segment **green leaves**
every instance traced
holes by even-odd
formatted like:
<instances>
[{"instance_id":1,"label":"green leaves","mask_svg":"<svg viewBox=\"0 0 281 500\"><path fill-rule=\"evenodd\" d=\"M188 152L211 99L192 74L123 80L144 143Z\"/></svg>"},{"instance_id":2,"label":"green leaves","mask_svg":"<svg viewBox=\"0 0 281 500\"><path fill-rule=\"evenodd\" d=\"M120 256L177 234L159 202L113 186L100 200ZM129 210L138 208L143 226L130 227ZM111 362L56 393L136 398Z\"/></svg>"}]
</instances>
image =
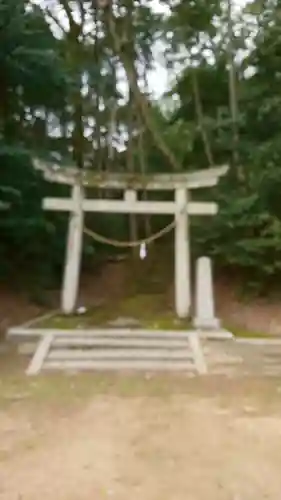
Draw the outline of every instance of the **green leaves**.
<instances>
[{"instance_id":1,"label":"green leaves","mask_svg":"<svg viewBox=\"0 0 281 500\"><path fill-rule=\"evenodd\" d=\"M54 152L62 154L62 164L73 159L99 170L126 167L126 159L130 154L134 170L150 172L168 171L171 167L165 155L155 147L155 140L140 112L140 100L129 99L128 82L123 72L126 61L143 94L149 99L148 74L154 63L154 42L159 40L177 82L170 91L170 98L178 97L169 114L162 113L157 103L147 105L147 115L156 132L183 171L209 166L210 158L215 164L231 163L230 177L221 183L215 194L220 201L220 213L211 221L196 221L195 246L200 253L210 252L219 263L249 270L255 282L263 283L281 271L281 133L280 129L281 117L281 25L278 7L271 0L249 4L243 18L239 14L233 13L233 51L238 53L234 66L238 114L234 124L229 102L230 33L224 3L217 0L186 0L181 2L161 1L170 8L165 15L154 12L149 2L127 0L119 3L115 10L115 26L122 48L121 52L116 51L109 29L106 11L95 9L91 0L42 2L36 8L27 0L0 0L0 201L10 203L10 211L0 211L0 253L8 258L2 266L7 266L10 255L16 259L56 266L62 263L66 220L64 216L47 216L41 209L41 198L56 187L46 185L32 167L31 158L38 150L46 157ZM239 161L233 159L234 129L237 129L236 147ZM97 224L109 230L112 226L106 218L100 218ZM124 220L114 231L124 232ZM64 17L65 21L58 33L57 25ZM128 155L129 142L134 150ZM179 75L179 63L183 69Z\"/></svg>"}]
</instances>

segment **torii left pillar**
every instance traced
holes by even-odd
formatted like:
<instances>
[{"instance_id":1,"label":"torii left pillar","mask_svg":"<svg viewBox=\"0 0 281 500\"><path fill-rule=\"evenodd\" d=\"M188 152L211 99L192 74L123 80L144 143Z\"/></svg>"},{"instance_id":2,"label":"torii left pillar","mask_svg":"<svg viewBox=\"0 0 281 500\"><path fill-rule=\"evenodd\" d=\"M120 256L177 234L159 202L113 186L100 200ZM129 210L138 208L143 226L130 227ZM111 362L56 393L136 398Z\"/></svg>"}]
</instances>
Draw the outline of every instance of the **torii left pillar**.
<instances>
[{"instance_id":1,"label":"torii left pillar","mask_svg":"<svg viewBox=\"0 0 281 500\"><path fill-rule=\"evenodd\" d=\"M72 192L72 198L73 208L70 214L68 234L66 253L65 266L63 282L61 302L61 307L64 314L70 314L74 312L76 307L76 302L78 295L79 281L81 261L83 237L84 214L83 210L84 192L83 186L78 182L73 185Z\"/></svg>"}]
</instances>

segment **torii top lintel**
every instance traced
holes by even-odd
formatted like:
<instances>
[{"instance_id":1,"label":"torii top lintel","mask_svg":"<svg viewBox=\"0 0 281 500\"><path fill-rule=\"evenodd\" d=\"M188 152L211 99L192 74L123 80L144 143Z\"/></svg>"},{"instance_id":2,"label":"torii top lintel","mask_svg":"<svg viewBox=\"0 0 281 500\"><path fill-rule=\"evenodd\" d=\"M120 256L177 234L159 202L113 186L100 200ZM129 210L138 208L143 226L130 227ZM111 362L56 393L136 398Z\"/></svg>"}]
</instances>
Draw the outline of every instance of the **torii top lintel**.
<instances>
[{"instance_id":1,"label":"torii top lintel","mask_svg":"<svg viewBox=\"0 0 281 500\"><path fill-rule=\"evenodd\" d=\"M227 173L229 167L225 166L215 167L188 173L150 174L105 173L98 173L88 170L81 172L74 168L70 167L64 167L57 165L43 162L35 158L34 163L34 167L43 173L45 180L52 182L61 184L74 185L79 179L85 187L94 187L106 189L121 189L172 190L178 188L194 189L215 186L218 182L219 178L223 176Z\"/></svg>"}]
</instances>

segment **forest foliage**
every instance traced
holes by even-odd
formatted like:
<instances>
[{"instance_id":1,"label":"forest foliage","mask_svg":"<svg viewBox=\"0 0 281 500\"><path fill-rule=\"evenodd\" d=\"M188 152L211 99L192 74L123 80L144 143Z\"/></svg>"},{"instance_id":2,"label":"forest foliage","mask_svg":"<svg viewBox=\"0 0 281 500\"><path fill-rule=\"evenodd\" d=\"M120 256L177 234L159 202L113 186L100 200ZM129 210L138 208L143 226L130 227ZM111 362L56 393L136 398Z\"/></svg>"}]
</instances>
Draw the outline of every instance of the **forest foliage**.
<instances>
[{"instance_id":1,"label":"forest foliage","mask_svg":"<svg viewBox=\"0 0 281 500\"><path fill-rule=\"evenodd\" d=\"M192 236L193 253L211 255L220 266L233 268L242 272L253 286L267 285L281 275L281 127L281 2L277 0L253 1L239 8L234 0L160 1L162 9L157 10L144 0L71 0L34 1L30 0L0 0L0 272L1 278L11 279L20 270L28 276L46 283L57 275L63 261L67 218L63 215L43 213L42 198L47 194L64 193L61 187L47 184L33 167L33 158L39 156L70 161L78 167L110 172L119 170L140 173L177 171L183 172L225 164L230 165L229 173L216 190L204 193L204 198L218 200L220 208L218 215L211 220L195 220ZM141 222L135 217L130 217L129 225L119 214L110 216L98 215L90 224L102 234L122 240L148 235L158 228L160 222L150 217ZM161 62L167 64L170 85L164 97L156 99L149 85L149 75L155 63L157 48L162 52ZM85 250L94 255L102 250L92 241L86 241Z\"/></svg>"}]
</instances>

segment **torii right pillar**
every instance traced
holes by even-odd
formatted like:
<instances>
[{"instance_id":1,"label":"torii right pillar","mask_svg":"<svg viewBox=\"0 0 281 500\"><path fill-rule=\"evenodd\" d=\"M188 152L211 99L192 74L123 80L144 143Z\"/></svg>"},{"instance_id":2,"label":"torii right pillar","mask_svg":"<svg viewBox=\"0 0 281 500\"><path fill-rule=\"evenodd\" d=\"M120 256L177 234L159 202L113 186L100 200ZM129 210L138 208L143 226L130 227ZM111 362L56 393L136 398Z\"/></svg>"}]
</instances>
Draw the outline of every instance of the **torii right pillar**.
<instances>
[{"instance_id":1,"label":"torii right pillar","mask_svg":"<svg viewBox=\"0 0 281 500\"><path fill-rule=\"evenodd\" d=\"M191 298L190 258L189 229L188 212L186 208L188 201L188 192L186 188L177 188L175 194L175 199L177 207L175 233L175 309L178 318L183 319L187 318L190 314Z\"/></svg>"},{"instance_id":2,"label":"torii right pillar","mask_svg":"<svg viewBox=\"0 0 281 500\"><path fill-rule=\"evenodd\" d=\"M179 182L175 187L176 216L175 239L175 310L178 318L185 319L190 316L191 298L190 248L189 227L189 215L215 215L218 208L216 204L200 203L190 202L189 197L190 190L200 188L212 187L217 185L219 178L225 175L228 170L228 166L222 167L216 167L190 174L185 184L184 181L180 187ZM212 276L210 263L201 262L200 280L201 286L204 281L202 277L208 267L208 280L209 291L208 298L213 297L212 293ZM211 319L208 312L208 319L207 323L212 323L214 328L219 324L212 313L212 321L208 321ZM210 313L212 308L210 300L205 305ZM199 307L201 318L201 307Z\"/></svg>"}]
</instances>

